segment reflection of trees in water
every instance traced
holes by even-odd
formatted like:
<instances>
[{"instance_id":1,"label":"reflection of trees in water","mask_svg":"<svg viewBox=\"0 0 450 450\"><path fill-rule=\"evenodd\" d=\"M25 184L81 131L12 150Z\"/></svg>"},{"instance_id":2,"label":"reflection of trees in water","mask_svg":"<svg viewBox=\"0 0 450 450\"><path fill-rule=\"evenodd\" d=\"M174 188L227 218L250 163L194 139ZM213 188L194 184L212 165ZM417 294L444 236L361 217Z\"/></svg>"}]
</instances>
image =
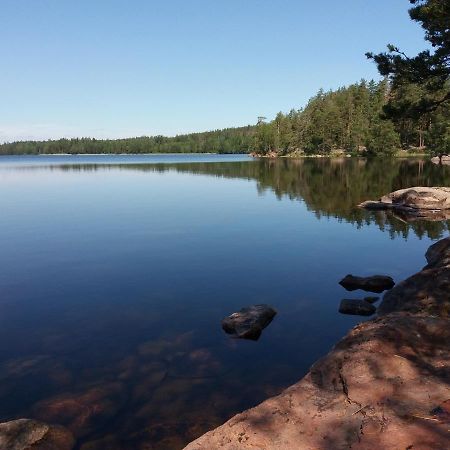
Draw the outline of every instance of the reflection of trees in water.
<instances>
[{"instance_id":1,"label":"reflection of trees in water","mask_svg":"<svg viewBox=\"0 0 450 450\"><path fill-rule=\"evenodd\" d=\"M101 165L93 164L49 166L53 170L86 171L115 169L160 172L171 171L228 178L238 178L256 181L259 194L269 190L274 192L278 198L287 197L294 200L302 200L310 211L319 219L323 217L334 217L361 227L375 223L380 229L389 233L391 237L400 236L407 237L410 231L420 237L427 235L433 239L440 238L449 228L449 221L435 222L421 221L407 222L386 212L368 212L355 207L363 200L376 199L389 192L399 189L414 186L450 186L450 167L434 165L430 162L416 159L393 160L373 159L352 159L348 158L332 159L308 158L304 159L264 159L247 162L213 162Z\"/></svg>"}]
</instances>

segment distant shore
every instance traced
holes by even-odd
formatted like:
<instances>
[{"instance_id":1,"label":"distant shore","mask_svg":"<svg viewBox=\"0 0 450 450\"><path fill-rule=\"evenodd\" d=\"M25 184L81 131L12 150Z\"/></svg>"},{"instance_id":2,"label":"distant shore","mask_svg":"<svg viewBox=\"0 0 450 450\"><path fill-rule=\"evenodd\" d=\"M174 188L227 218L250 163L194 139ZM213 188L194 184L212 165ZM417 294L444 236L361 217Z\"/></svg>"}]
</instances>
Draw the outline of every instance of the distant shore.
<instances>
[{"instance_id":1,"label":"distant shore","mask_svg":"<svg viewBox=\"0 0 450 450\"><path fill-rule=\"evenodd\" d=\"M210 156L214 155L221 156L248 156L254 158L266 158L270 159L281 158L290 158L294 159L309 158L366 158L372 156L364 154L354 154L342 152L331 152L328 154L311 154L295 152L284 154L273 152L263 154L254 152L246 153L230 153L208 152L161 152L139 153L117 153L111 152L109 153L44 153L0 154L0 157L24 157L31 156L36 157L59 156L146 156L160 156L169 155L173 156L182 155L199 156L206 155ZM401 150L390 156L394 158L431 158L432 156L427 153L415 153ZM381 157L376 155L373 157Z\"/></svg>"}]
</instances>

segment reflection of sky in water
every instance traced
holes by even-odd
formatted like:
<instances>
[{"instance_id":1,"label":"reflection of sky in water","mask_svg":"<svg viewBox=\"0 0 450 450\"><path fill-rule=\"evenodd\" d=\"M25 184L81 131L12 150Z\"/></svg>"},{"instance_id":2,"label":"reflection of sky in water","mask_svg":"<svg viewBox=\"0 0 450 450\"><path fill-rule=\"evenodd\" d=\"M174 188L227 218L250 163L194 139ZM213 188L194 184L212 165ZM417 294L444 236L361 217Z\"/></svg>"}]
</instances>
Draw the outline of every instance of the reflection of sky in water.
<instances>
[{"instance_id":1,"label":"reflection of sky in water","mask_svg":"<svg viewBox=\"0 0 450 450\"><path fill-rule=\"evenodd\" d=\"M125 448L139 448L144 441L157 443L159 448L177 448L238 411L258 402L300 378L314 361L323 354L360 319L336 314L340 299L360 297L359 292L345 292L336 282L347 273L366 275L381 272L400 280L421 268L431 239L410 234L407 239L393 239L373 223L359 227L333 217L318 219L305 202L276 197L269 189L259 196L254 179L222 178L177 171L156 172L110 168L96 171L26 170L0 170L0 356L2 363L0 374L0 419L27 416L66 424L85 442L104 439L91 448L114 448L119 435ZM257 343L235 340L221 332L220 319L245 305L265 302L274 306L279 313ZM84 410L74 410L74 403L103 413L78 422ZM70 413L61 416L59 407Z\"/></svg>"}]
</instances>

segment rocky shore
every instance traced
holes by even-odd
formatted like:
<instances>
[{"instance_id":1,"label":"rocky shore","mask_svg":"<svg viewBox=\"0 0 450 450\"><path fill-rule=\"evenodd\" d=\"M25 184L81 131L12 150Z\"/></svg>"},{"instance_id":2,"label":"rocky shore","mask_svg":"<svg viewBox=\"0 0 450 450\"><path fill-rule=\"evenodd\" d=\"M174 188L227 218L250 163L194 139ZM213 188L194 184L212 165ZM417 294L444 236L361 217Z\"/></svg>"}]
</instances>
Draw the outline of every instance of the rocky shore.
<instances>
[{"instance_id":1,"label":"rocky shore","mask_svg":"<svg viewBox=\"0 0 450 450\"><path fill-rule=\"evenodd\" d=\"M235 416L223 425L205 434L185 447L186 450L233 450L248 449L273 450L329 450L352 449L441 450L448 447L450 422L450 237L433 244L426 253L427 264L421 271L398 284L384 295L375 319L356 326L334 347L330 353L314 364L306 376L276 397L270 398L256 407ZM43 420L20 419L0 424L0 450L70 450L74 448L76 436L85 436L91 428L93 417L108 418L110 394L115 391L112 385L92 390L79 397L62 396L49 403L39 403L34 412ZM66 427L52 424L62 421ZM358 283L366 283L366 279L357 279Z\"/></svg>"},{"instance_id":2,"label":"rocky shore","mask_svg":"<svg viewBox=\"0 0 450 450\"><path fill-rule=\"evenodd\" d=\"M386 293L378 310L378 317L355 327L324 357L315 364L304 378L277 396L267 400L256 407L235 416L223 425L207 433L188 445L185 450L215 449L234 450L246 449L283 450L331 450L350 449L441 450L448 447L450 440L450 319L450 238L446 238L431 246L426 254L427 264L421 271L402 282Z\"/></svg>"}]
</instances>

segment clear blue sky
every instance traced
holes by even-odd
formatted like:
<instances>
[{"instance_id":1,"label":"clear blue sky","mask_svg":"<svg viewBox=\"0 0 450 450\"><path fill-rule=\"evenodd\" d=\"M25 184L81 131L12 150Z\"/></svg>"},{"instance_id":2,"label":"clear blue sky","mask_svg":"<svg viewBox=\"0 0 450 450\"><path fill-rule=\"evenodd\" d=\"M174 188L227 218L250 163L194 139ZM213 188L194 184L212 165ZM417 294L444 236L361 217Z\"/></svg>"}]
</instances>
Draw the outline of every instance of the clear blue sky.
<instances>
[{"instance_id":1,"label":"clear blue sky","mask_svg":"<svg viewBox=\"0 0 450 450\"><path fill-rule=\"evenodd\" d=\"M412 54L425 47L421 26L410 21L408 14L409 0L219 0L0 0L0 141L33 138L40 139L78 136L113 137L162 134L167 135L255 123L260 114L272 118L277 112L301 107L320 88L335 88L366 78L379 78L375 66L364 57L365 51L381 51L391 41Z\"/></svg>"}]
</instances>

